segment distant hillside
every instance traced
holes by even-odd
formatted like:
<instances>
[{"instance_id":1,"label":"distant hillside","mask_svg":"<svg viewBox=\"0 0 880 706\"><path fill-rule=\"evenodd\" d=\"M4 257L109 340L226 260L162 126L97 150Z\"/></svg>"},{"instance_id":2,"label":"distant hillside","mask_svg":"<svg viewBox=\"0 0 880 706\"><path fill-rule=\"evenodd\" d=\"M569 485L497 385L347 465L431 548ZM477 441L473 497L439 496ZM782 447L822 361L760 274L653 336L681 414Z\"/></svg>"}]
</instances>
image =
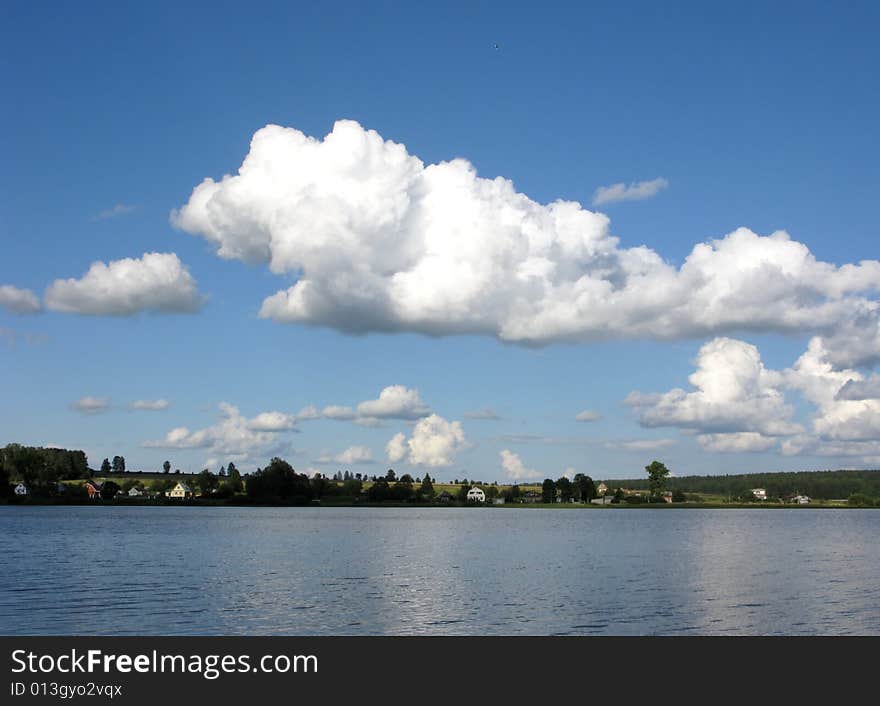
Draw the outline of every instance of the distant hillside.
<instances>
[{"instance_id":1,"label":"distant hillside","mask_svg":"<svg viewBox=\"0 0 880 706\"><path fill-rule=\"evenodd\" d=\"M711 475L672 477L667 480L667 487L671 490L680 490L687 493L739 496L753 488L765 488L770 497L779 497L796 493L801 493L817 499L842 499L858 492L872 497L880 497L880 470L837 470L833 471L816 471L761 473L734 475ZM609 488L648 489L648 482L647 477L638 479L610 480L604 481Z\"/></svg>"}]
</instances>

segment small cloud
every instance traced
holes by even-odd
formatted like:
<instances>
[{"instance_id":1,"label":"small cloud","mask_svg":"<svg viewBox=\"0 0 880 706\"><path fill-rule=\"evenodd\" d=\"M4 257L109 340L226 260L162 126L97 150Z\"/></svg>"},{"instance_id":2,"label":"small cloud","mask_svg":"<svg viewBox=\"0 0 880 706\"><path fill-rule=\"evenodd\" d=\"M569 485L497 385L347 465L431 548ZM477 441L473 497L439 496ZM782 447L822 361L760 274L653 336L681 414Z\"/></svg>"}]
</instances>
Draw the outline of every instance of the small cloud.
<instances>
[{"instance_id":1,"label":"small cloud","mask_svg":"<svg viewBox=\"0 0 880 706\"><path fill-rule=\"evenodd\" d=\"M509 480L518 481L537 478L541 478L541 472L526 467L517 453L512 452L508 449L505 449L500 452L501 464L505 475Z\"/></svg>"},{"instance_id":2,"label":"small cloud","mask_svg":"<svg viewBox=\"0 0 880 706\"><path fill-rule=\"evenodd\" d=\"M118 203L110 208L102 210L91 219L94 221L100 221L105 220L130 213L135 210L135 206L120 203Z\"/></svg>"},{"instance_id":3,"label":"small cloud","mask_svg":"<svg viewBox=\"0 0 880 706\"><path fill-rule=\"evenodd\" d=\"M369 463L373 461L372 451L368 447L362 446L351 446L333 458L337 463L349 465L354 464Z\"/></svg>"},{"instance_id":4,"label":"small cloud","mask_svg":"<svg viewBox=\"0 0 880 706\"><path fill-rule=\"evenodd\" d=\"M19 314L31 314L40 312L42 308L39 299L31 290L19 288L11 285L0 285L0 307L12 313Z\"/></svg>"},{"instance_id":5,"label":"small cloud","mask_svg":"<svg viewBox=\"0 0 880 706\"><path fill-rule=\"evenodd\" d=\"M665 178L657 178L652 180L631 183L627 185L621 182L612 185L599 187L595 192L592 202L594 206L624 201L644 200L653 197L662 190L668 187L669 183Z\"/></svg>"},{"instance_id":6,"label":"small cloud","mask_svg":"<svg viewBox=\"0 0 880 706\"><path fill-rule=\"evenodd\" d=\"M647 451L668 448L677 442L673 439L640 439L636 440L631 440L606 442L605 447L614 450L637 451Z\"/></svg>"},{"instance_id":7,"label":"small cloud","mask_svg":"<svg viewBox=\"0 0 880 706\"><path fill-rule=\"evenodd\" d=\"M584 410L575 415L575 420L579 422L594 422L600 420L602 416L600 413L590 410Z\"/></svg>"},{"instance_id":8,"label":"small cloud","mask_svg":"<svg viewBox=\"0 0 880 706\"><path fill-rule=\"evenodd\" d=\"M163 399L157 400L137 400L130 405L130 409L141 411L161 411L169 408L170 404L167 400Z\"/></svg>"},{"instance_id":9,"label":"small cloud","mask_svg":"<svg viewBox=\"0 0 880 706\"><path fill-rule=\"evenodd\" d=\"M501 418L499 416L495 411L490 408L484 408L484 409L468 411L463 414L465 418L477 420L497 420Z\"/></svg>"},{"instance_id":10,"label":"small cloud","mask_svg":"<svg viewBox=\"0 0 880 706\"><path fill-rule=\"evenodd\" d=\"M77 400L71 404L71 408L84 414L96 414L105 411L109 406L109 400L106 398L99 398L90 396L86 396Z\"/></svg>"}]
</instances>

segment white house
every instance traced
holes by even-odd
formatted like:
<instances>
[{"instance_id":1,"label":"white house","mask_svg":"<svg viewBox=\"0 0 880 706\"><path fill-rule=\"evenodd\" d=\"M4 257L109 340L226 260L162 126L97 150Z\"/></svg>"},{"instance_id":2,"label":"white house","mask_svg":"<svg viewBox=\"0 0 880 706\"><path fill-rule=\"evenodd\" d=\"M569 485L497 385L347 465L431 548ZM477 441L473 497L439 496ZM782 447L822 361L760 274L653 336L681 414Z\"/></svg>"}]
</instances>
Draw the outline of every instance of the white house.
<instances>
[{"instance_id":1,"label":"white house","mask_svg":"<svg viewBox=\"0 0 880 706\"><path fill-rule=\"evenodd\" d=\"M29 490L27 486L23 483L19 483L14 489L15 495L20 496L25 496L29 494Z\"/></svg>"},{"instance_id":2,"label":"white house","mask_svg":"<svg viewBox=\"0 0 880 706\"><path fill-rule=\"evenodd\" d=\"M485 503L486 498L483 490L475 486L470 489L467 494L467 502L474 502Z\"/></svg>"},{"instance_id":3,"label":"white house","mask_svg":"<svg viewBox=\"0 0 880 706\"><path fill-rule=\"evenodd\" d=\"M600 482L596 488L597 493L599 496L603 496L607 493L608 489L607 485L602 482Z\"/></svg>"},{"instance_id":4,"label":"white house","mask_svg":"<svg viewBox=\"0 0 880 706\"><path fill-rule=\"evenodd\" d=\"M804 495L796 495L791 501L795 503L801 505L810 504L811 501L809 497Z\"/></svg>"},{"instance_id":5,"label":"white house","mask_svg":"<svg viewBox=\"0 0 880 706\"><path fill-rule=\"evenodd\" d=\"M174 498L183 499L192 497L193 493L189 486L181 481L178 481L174 488L168 493L169 497Z\"/></svg>"},{"instance_id":6,"label":"white house","mask_svg":"<svg viewBox=\"0 0 880 706\"><path fill-rule=\"evenodd\" d=\"M127 495L130 497L140 497L145 493L139 489L135 485L129 489Z\"/></svg>"},{"instance_id":7,"label":"white house","mask_svg":"<svg viewBox=\"0 0 880 706\"><path fill-rule=\"evenodd\" d=\"M766 490L762 488L755 488L751 490L751 491L755 499L762 500L762 501L767 499Z\"/></svg>"}]
</instances>

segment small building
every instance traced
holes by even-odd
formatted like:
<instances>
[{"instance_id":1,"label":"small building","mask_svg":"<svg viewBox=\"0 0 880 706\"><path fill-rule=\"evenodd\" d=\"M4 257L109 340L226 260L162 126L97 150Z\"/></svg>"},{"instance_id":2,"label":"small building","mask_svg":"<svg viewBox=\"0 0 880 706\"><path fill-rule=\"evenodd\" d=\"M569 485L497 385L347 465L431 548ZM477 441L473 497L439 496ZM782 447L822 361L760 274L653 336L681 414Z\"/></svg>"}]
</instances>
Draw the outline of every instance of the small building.
<instances>
[{"instance_id":1,"label":"small building","mask_svg":"<svg viewBox=\"0 0 880 706\"><path fill-rule=\"evenodd\" d=\"M596 488L597 493L599 496L603 496L607 494L608 488L604 482L600 482Z\"/></svg>"},{"instance_id":2,"label":"small building","mask_svg":"<svg viewBox=\"0 0 880 706\"><path fill-rule=\"evenodd\" d=\"M27 496L30 492L28 487L24 483L20 482L15 486L14 492L16 496Z\"/></svg>"},{"instance_id":3,"label":"small building","mask_svg":"<svg viewBox=\"0 0 880 706\"><path fill-rule=\"evenodd\" d=\"M481 488L474 486L468 491L467 496L467 502L474 502L485 503L486 497L484 492Z\"/></svg>"},{"instance_id":4,"label":"small building","mask_svg":"<svg viewBox=\"0 0 880 706\"><path fill-rule=\"evenodd\" d=\"M168 493L168 497L179 499L187 499L193 497L193 492L188 485L181 481L178 481L174 488Z\"/></svg>"},{"instance_id":5,"label":"small building","mask_svg":"<svg viewBox=\"0 0 880 706\"><path fill-rule=\"evenodd\" d=\"M767 498L766 490L762 488L755 488L751 490L751 492L755 499L760 500L766 500Z\"/></svg>"},{"instance_id":6,"label":"small building","mask_svg":"<svg viewBox=\"0 0 880 706\"><path fill-rule=\"evenodd\" d=\"M90 499L97 499L101 498L102 483L97 482L92 480L88 480L85 484L85 488L87 492Z\"/></svg>"},{"instance_id":7,"label":"small building","mask_svg":"<svg viewBox=\"0 0 880 706\"><path fill-rule=\"evenodd\" d=\"M804 495L796 495L792 498L792 502L796 504L803 505L810 504L811 500L808 496Z\"/></svg>"},{"instance_id":8,"label":"small building","mask_svg":"<svg viewBox=\"0 0 880 706\"><path fill-rule=\"evenodd\" d=\"M602 505L607 505L612 504L613 497L609 496L600 496L602 497L595 498L591 500L591 504Z\"/></svg>"},{"instance_id":9,"label":"small building","mask_svg":"<svg viewBox=\"0 0 880 706\"><path fill-rule=\"evenodd\" d=\"M665 491L662 493L662 497L664 501L664 502L672 504L673 500L673 495L671 491Z\"/></svg>"},{"instance_id":10,"label":"small building","mask_svg":"<svg viewBox=\"0 0 880 706\"><path fill-rule=\"evenodd\" d=\"M135 486L132 486L126 494L130 497L139 497L144 495L144 492Z\"/></svg>"}]
</instances>

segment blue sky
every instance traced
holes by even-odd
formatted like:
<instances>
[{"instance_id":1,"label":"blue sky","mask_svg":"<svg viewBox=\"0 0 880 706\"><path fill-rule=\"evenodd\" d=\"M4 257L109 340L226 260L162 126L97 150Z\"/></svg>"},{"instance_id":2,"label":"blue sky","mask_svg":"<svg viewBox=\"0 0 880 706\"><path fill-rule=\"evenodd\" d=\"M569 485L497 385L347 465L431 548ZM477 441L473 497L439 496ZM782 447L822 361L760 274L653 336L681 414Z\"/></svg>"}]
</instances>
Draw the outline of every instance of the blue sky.
<instances>
[{"instance_id":1,"label":"blue sky","mask_svg":"<svg viewBox=\"0 0 880 706\"><path fill-rule=\"evenodd\" d=\"M429 9L393 3L294 6L290 3L100 4L89 7L9 2L0 11L0 77L6 109L0 112L0 240L0 385L0 441L85 448L92 465L121 452L133 468L155 469L167 458L186 471L232 461L248 469L281 452L300 470L379 472L390 466L444 478L521 479L582 471L601 478L638 476L653 458L663 459L677 474L875 466L880 462L880 401L868 390L841 400L839 390L850 380L869 388L880 348L877 332L877 219L878 9L876 3L849 3L844 10L818 3L608 3L589 6L467 3ZM170 219L203 180L237 173L257 130L274 123L322 141L338 120L357 121L350 134L375 131L427 165L463 157L488 180L501 176L540 207L562 198L611 219L600 237L621 272L603 280L596 262L571 265L604 282L635 281L623 252L644 244L673 270L665 286L643 290L644 303L681 284L675 274L696 245L719 239L715 264L692 275L707 289L673 300L682 311L663 329L635 297L621 312L601 301L561 321L553 312L569 303L568 288L545 286L546 302L528 315L512 300L533 290L509 288L514 269L472 297L440 307L442 283L433 281L363 318L361 336L340 331L353 315L344 304L367 289L355 276L360 250L343 251L338 233L320 221L320 210L288 208L281 197L229 196L216 222L187 227ZM478 181L462 207L481 203L490 213L462 236L474 249L457 263L513 267L496 225L509 195L483 202ZM343 290L340 299L260 317L262 302L303 279ZM371 426L300 414L305 407L356 406L392 387L383 414ZM144 253L174 254L175 278L144 284L135 299L125 288L143 276ZM425 208L392 235L401 251L418 246L425 222L443 231L445 214ZM218 255L218 243L233 247L271 230L273 263ZM100 275L83 278L95 261L108 265L131 258L133 269L102 295ZM657 181L637 198L592 205L597 188ZM356 243L381 260L383 231L352 229ZM278 159L275 166L312 178L326 163ZM814 259L804 265L796 248L778 248L767 237L782 229ZM430 182L418 171L402 188L414 204ZM287 414L280 430L269 431L253 420L266 411ZM578 258L553 250L553 266L562 270ZM168 403L156 411L130 409L136 400ZM275 160L286 137L274 135L265 149ZM301 264L302 231L317 254ZM368 281L390 286L391 276L379 266ZM390 457L386 445L400 433L403 447ZM351 194L352 223L366 207ZM703 361L703 389L688 380ZM598 413L599 421L575 421L584 409ZM666 395L633 403L630 393ZM489 408L498 419L466 416ZM46 291L52 283L71 279L78 283ZM522 462L502 464L504 450ZM756 262L770 268L743 276ZM373 177L388 177L381 159ZM740 227L752 235L725 239Z\"/></svg>"}]
</instances>

